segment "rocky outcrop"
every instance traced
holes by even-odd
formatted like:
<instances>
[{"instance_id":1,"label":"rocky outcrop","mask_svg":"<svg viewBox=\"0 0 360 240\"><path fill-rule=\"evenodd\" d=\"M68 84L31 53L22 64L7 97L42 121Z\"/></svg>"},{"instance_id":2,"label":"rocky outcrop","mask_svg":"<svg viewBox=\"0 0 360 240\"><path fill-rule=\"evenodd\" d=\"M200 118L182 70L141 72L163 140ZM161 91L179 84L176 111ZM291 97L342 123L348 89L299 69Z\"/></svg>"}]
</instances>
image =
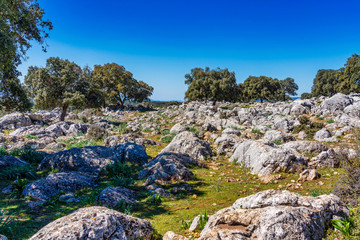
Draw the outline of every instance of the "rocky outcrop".
<instances>
[{"instance_id":1,"label":"rocky outcrop","mask_svg":"<svg viewBox=\"0 0 360 240\"><path fill-rule=\"evenodd\" d=\"M170 130L170 134L177 134L188 130L189 128L179 123L175 124Z\"/></svg>"},{"instance_id":2,"label":"rocky outcrop","mask_svg":"<svg viewBox=\"0 0 360 240\"><path fill-rule=\"evenodd\" d=\"M145 151L142 146L132 143L127 143L125 144L117 145L112 148L108 147L100 146L93 146L78 148L74 148L56 153L55 154L51 154L44 158L39 167L40 170L47 169L56 169L60 171L73 171L73 170L85 172L96 172L105 169L108 164L112 164L116 161L125 162L130 162L134 163L143 164L147 162L147 155Z\"/></svg>"},{"instance_id":3,"label":"rocky outcrop","mask_svg":"<svg viewBox=\"0 0 360 240\"><path fill-rule=\"evenodd\" d=\"M30 126L32 123L31 119L29 117L22 113L15 112L15 113L8 114L0 118L0 129L13 130L21 127Z\"/></svg>"},{"instance_id":4,"label":"rocky outcrop","mask_svg":"<svg viewBox=\"0 0 360 240\"><path fill-rule=\"evenodd\" d=\"M128 204L130 204L136 201L135 198L135 192L129 189L122 187L106 187L100 194L95 201L107 207L115 207L122 201Z\"/></svg>"},{"instance_id":5,"label":"rocky outcrop","mask_svg":"<svg viewBox=\"0 0 360 240\"><path fill-rule=\"evenodd\" d=\"M147 164L143 170L139 171L138 175L139 179L146 179L146 185L149 185L156 181L184 181L189 180L193 178L193 173L186 167L190 165L195 166L203 166L200 163L186 154L173 153L162 153L158 155L152 160Z\"/></svg>"},{"instance_id":6,"label":"rocky outcrop","mask_svg":"<svg viewBox=\"0 0 360 240\"><path fill-rule=\"evenodd\" d=\"M118 135L107 137L104 141L104 145L108 147L112 147L115 146L119 144L124 144L129 142L134 143L145 146L146 145L156 145L157 143L153 140L140 137L134 134L129 133L131 134L126 134Z\"/></svg>"},{"instance_id":7,"label":"rocky outcrop","mask_svg":"<svg viewBox=\"0 0 360 240\"><path fill-rule=\"evenodd\" d=\"M188 240L190 239L183 236L177 234L172 231L169 231L165 233L162 239L165 240Z\"/></svg>"},{"instance_id":8,"label":"rocky outcrop","mask_svg":"<svg viewBox=\"0 0 360 240\"><path fill-rule=\"evenodd\" d=\"M290 141L294 141L295 139L294 137L290 135L290 134L275 130L269 130L271 131L267 131L264 136L263 139L271 143L278 141L281 143L285 143Z\"/></svg>"},{"instance_id":9,"label":"rocky outcrop","mask_svg":"<svg viewBox=\"0 0 360 240\"><path fill-rule=\"evenodd\" d=\"M350 96L342 94L343 93L337 93L337 94L330 98L325 100L320 106L319 109L320 111L318 112L323 114L327 112L328 112L332 114L336 114L342 112L345 108L353 103L353 99Z\"/></svg>"},{"instance_id":10,"label":"rocky outcrop","mask_svg":"<svg viewBox=\"0 0 360 240\"><path fill-rule=\"evenodd\" d=\"M284 171L290 172L294 172L307 166L307 160L290 150L281 148L279 147L266 145L258 141L250 140L246 140L238 145L234 153L231 157L229 161L243 164L248 167L253 174L267 174L276 173Z\"/></svg>"},{"instance_id":11,"label":"rocky outcrop","mask_svg":"<svg viewBox=\"0 0 360 240\"><path fill-rule=\"evenodd\" d=\"M47 200L52 197L60 193L61 191L67 193L84 188L85 187L90 187L90 188L95 186L95 177L87 174L75 172L62 172L58 173L53 173L44 178L35 181L27 185L24 189L22 193L24 196L28 196L34 199L41 200Z\"/></svg>"},{"instance_id":12,"label":"rocky outcrop","mask_svg":"<svg viewBox=\"0 0 360 240\"><path fill-rule=\"evenodd\" d=\"M307 197L287 191L266 190L247 197L238 199L232 206L221 210L210 217L208 222L202 232L199 240L208 240L237 239L241 240L252 239L281 239L285 240L296 239L309 239L321 240L324 236L324 231L332 219L339 219L349 215L349 211L345 204L335 195L324 195L317 197Z\"/></svg>"},{"instance_id":13,"label":"rocky outcrop","mask_svg":"<svg viewBox=\"0 0 360 240\"><path fill-rule=\"evenodd\" d=\"M295 150L296 151L303 154L307 153L314 154L318 154L329 149L323 144L318 142L308 141L292 141L282 145L282 148L287 149Z\"/></svg>"},{"instance_id":14,"label":"rocky outcrop","mask_svg":"<svg viewBox=\"0 0 360 240\"><path fill-rule=\"evenodd\" d=\"M149 221L129 216L119 212L103 207L90 207L86 208L82 208L67 216L58 219L45 226L29 239L32 240L36 240L40 239L45 240L64 239L111 240L120 239L124 240L141 239L149 240L153 233L153 229Z\"/></svg>"},{"instance_id":15,"label":"rocky outcrop","mask_svg":"<svg viewBox=\"0 0 360 240\"><path fill-rule=\"evenodd\" d=\"M0 169L7 168L7 167L20 166L28 163L26 163L26 162L21 159L17 157L11 156L2 156L4 157L0 157Z\"/></svg>"},{"instance_id":16,"label":"rocky outcrop","mask_svg":"<svg viewBox=\"0 0 360 240\"><path fill-rule=\"evenodd\" d=\"M161 153L170 152L182 153L187 154L196 159L204 160L205 158L210 156L212 155L212 151L210 146L207 142L200 139L194 134L190 132L186 131L184 131L175 136L168 146L166 146L161 152Z\"/></svg>"},{"instance_id":17,"label":"rocky outcrop","mask_svg":"<svg viewBox=\"0 0 360 240\"><path fill-rule=\"evenodd\" d=\"M319 173L314 169L307 169L305 170L301 173L300 174L298 181L304 181L302 182L315 180L321 177L321 174Z\"/></svg>"}]
</instances>

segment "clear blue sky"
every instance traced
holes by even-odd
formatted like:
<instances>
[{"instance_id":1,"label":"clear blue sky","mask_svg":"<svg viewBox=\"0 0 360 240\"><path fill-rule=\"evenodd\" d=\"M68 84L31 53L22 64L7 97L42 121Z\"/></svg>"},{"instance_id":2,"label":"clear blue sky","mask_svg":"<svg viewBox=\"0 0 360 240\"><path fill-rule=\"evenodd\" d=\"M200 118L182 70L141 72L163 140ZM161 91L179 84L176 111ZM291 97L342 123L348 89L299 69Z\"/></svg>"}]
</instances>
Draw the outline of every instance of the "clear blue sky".
<instances>
[{"instance_id":1,"label":"clear blue sky","mask_svg":"<svg viewBox=\"0 0 360 240\"><path fill-rule=\"evenodd\" d=\"M57 56L73 61L81 66L116 62L132 72L136 79L145 81L155 88L152 100L182 100L187 87L184 83L184 75L195 67L228 68L236 73L237 82L242 82L250 75L256 76L264 75L281 79L293 77L299 86L298 94L310 91L313 79L318 69L340 68L353 53L360 53L360 0L331 1L315 0L289 0L285 1L269 0L224 0L220 1L174 0L151 1L130 0L126 1L120 0L38 0L40 6L44 8L46 13L45 18L53 22L54 27L47 42L49 46L47 53L41 52L41 48L35 44L28 52L28 60L18 68L25 75L29 65L44 66L48 57Z\"/></svg>"}]
</instances>

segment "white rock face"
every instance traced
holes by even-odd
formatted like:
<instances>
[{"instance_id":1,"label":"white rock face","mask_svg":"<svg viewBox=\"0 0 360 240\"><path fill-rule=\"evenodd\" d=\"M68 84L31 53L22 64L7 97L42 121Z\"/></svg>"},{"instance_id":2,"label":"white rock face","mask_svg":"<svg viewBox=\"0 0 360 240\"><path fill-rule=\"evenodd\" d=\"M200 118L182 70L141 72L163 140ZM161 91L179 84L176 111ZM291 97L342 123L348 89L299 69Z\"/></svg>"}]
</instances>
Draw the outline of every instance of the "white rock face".
<instances>
[{"instance_id":1,"label":"white rock face","mask_svg":"<svg viewBox=\"0 0 360 240\"><path fill-rule=\"evenodd\" d=\"M143 238L144 239L149 240L153 233L153 229L149 221L129 216L119 212L103 207L89 207L87 208L82 208L67 216L58 219L45 226L29 239L32 240L45 240L64 239L95 240L102 240L106 239L113 240L127 240Z\"/></svg>"},{"instance_id":2,"label":"white rock face","mask_svg":"<svg viewBox=\"0 0 360 240\"><path fill-rule=\"evenodd\" d=\"M196 159L204 160L207 157L212 155L212 151L210 146L207 142L200 139L194 134L190 132L186 131L184 131L175 136L168 146L166 146L160 153L170 152L183 153L187 154Z\"/></svg>"},{"instance_id":3,"label":"white rock face","mask_svg":"<svg viewBox=\"0 0 360 240\"><path fill-rule=\"evenodd\" d=\"M296 239L308 240L312 239L319 240L324 237L324 231L328 222L335 218L342 218L349 215L349 211L345 204L335 195L324 195L317 197L305 197L298 194L287 191L266 190L247 197L238 199L232 206L221 210L211 216L205 227L201 233L201 237L197 240L223 240L227 239L238 240L263 239L289 240Z\"/></svg>"},{"instance_id":4,"label":"white rock face","mask_svg":"<svg viewBox=\"0 0 360 240\"><path fill-rule=\"evenodd\" d=\"M181 132L187 131L188 129L189 128L179 123L175 124L170 130L170 134L177 134Z\"/></svg>"},{"instance_id":5,"label":"white rock face","mask_svg":"<svg viewBox=\"0 0 360 240\"><path fill-rule=\"evenodd\" d=\"M290 150L266 145L258 141L250 140L246 140L238 145L234 153L231 157L229 161L232 162L242 163L246 166L250 168L252 174L268 174L275 173L283 171L294 172L306 166L308 161Z\"/></svg>"},{"instance_id":6,"label":"white rock face","mask_svg":"<svg viewBox=\"0 0 360 240\"><path fill-rule=\"evenodd\" d=\"M337 94L330 98L324 101L320 106L320 112L325 112L326 110L330 112L332 114L336 114L341 112L348 106L352 104L353 104L353 99L349 96L345 95L341 93L337 93Z\"/></svg>"}]
</instances>

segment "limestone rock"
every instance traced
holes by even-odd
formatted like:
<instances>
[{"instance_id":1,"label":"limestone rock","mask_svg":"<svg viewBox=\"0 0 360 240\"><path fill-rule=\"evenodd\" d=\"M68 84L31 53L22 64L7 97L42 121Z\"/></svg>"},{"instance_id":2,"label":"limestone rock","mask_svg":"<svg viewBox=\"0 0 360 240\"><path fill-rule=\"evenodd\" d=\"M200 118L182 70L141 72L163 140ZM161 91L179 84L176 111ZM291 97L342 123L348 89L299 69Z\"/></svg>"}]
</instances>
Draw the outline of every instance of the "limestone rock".
<instances>
[{"instance_id":1,"label":"limestone rock","mask_svg":"<svg viewBox=\"0 0 360 240\"><path fill-rule=\"evenodd\" d=\"M90 188L95 186L95 178L91 175L75 172L60 172L58 173L52 173L46 177L35 181L27 185L24 189L22 193L24 196L28 196L35 199L42 200L47 200L53 196L57 195L62 191L67 193L84 188L85 186Z\"/></svg>"},{"instance_id":2,"label":"limestone rock","mask_svg":"<svg viewBox=\"0 0 360 240\"><path fill-rule=\"evenodd\" d=\"M15 112L15 113L8 114L0 118L0 129L13 130L21 127L30 126L32 123L31 119L29 117L22 113Z\"/></svg>"},{"instance_id":3,"label":"limestone rock","mask_svg":"<svg viewBox=\"0 0 360 240\"><path fill-rule=\"evenodd\" d=\"M344 110L345 108L353 103L353 99L350 97L341 93L337 93L337 94L330 98L326 100L320 105L320 109L328 110L329 112L333 114L338 113Z\"/></svg>"},{"instance_id":4,"label":"limestone rock","mask_svg":"<svg viewBox=\"0 0 360 240\"><path fill-rule=\"evenodd\" d=\"M0 169L2 169L8 167L18 166L22 165L27 164L26 162L21 159L17 157L11 156L2 156L4 157L0 157Z\"/></svg>"},{"instance_id":5,"label":"limestone rock","mask_svg":"<svg viewBox=\"0 0 360 240\"><path fill-rule=\"evenodd\" d=\"M115 207L122 201L126 202L128 204L135 202L135 192L129 189L119 186L121 187L108 187L103 190L97 198L96 201L107 207Z\"/></svg>"},{"instance_id":6,"label":"limestone rock","mask_svg":"<svg viewBox=\"0 0 360 240\"><path fill-rule=\"evenodd\" d=\"M175 124L170 130L170 134L177 134L188 130L189 128L179 123Z\"/></svg>"},{"instance_id":7,"label":"limestone rock","mask_svg":"<svg viewBox=\"0 0 360 240\"><path fill-rule=\"evenodd\" d=\"M171 231L169 231L165 233L162 239L165 240L188 240L190 239L183 236L177 234Z\"/></svg>"},{"instance_id":8,"label":"limestone rock","mask_svg":"<svg viewBox=\"0 0 360 240\"><path fill-rule=\"evenodd\" d=\"M234 153L231 157L229 161L233 162L242 163L246 166L250 168L250 171L254 174L268 174L277 173L283 171L291 172L295 172L300 169L304 168L307 164L307 160L299 155L295 155L293 151L276 147L269 146L257 141L251 140L246 140L238 145Z\"/></svg>"},{"instance_id":9,"label":"limestone rock","mask_svg":"<svg viewBox=\"0 0 360 240\"><path fill-rule=\"evenodd\" d=\"M186 131L180 133L174 137L170 144L165 147L161 152L161 153L170 152L183 153L187 154L196 159L204 160L205 158L210 156L212 155L212 151L210 146L207 142L200 139L194 134L190 132Z\"/></svg>"},{"instance_id":10,"label":"limestone rock","mask_svg":"<svg viewBox=\"0 0 360 240\"><path fill-rule=\"evenodd\" d=\"M271 131L267 131L264 136L263 139L272 143L275 141L279 141L283 143L290 141L294 141L295 139L294 137L289 134L280 131L274 130L269 130Z\"/></svg>"},{"instance_id":11,"label":"limestone rock","mask_svg":"<svg viewBox=\"0 0 360 240\"><path fill-rule=\"evenodd\" d=\"M92 207L82 208L67 216L58 219L50 223L37 232L30 240L36 240L40 239L44 240L63 239L95 240L127 240L143 238L144 239L149 240L153 233L153 229L149 221L129 216L111 209L95 206L97 207Z\"/></svg>"},{"instance_id":12,"label":"limestone rock","mask_svg":"<svg viewBox=\"0 0 360 240\"><path fill-rule=\"evenodd\" d=\"M321 174L319 173L314 169L308 169L304 170L301 174L300 172L300 176L298 180L299 181L304 181L302 182L315 180L321 177Z\"/></svg>"},{"instance_id":13,"label":"limestone rock","mask_svg":"<svg viewBox=\"0 0 360 240\"><path fill-rule=\"evenodd\" d=\"M266 190L247 197L238 199L232 206L221 210L210 217L198 240L220 240L231 239L235 240L266 239L288 240L292 239L321 240L324 236L324 231L331 219L339 219L349 215L349 211L345 204L335 195L324 195L317 197L307 197L287 191Z\"/></svg>"}]
</instances>

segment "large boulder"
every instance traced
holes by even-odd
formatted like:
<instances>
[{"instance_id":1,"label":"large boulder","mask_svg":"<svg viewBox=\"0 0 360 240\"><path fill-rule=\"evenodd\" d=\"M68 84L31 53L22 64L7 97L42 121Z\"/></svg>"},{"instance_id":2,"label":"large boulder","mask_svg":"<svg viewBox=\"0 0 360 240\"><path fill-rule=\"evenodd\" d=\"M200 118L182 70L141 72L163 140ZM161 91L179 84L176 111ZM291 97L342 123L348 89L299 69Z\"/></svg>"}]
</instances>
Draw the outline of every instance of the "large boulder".
<instances>
[{"instance_id":1,"label":"large boulder","mask_svg":"<svg viewBox=\"0 0 360 240\"><path fill-rule=\"evenodd\" d=\"M144 239L149 240L153 234L153 229L149 221L129 216L111 209L95 206L97 207L92 207L82 208L67 216L58 219L50 223L37 232L30 240L36 240L40 239L45 240L64 239L95 240L121 240Z\"/></svg>"},{"instance_id":2,"label":"large boulder","mask_svg":"<svg viewBox=\"0 0 360 240\"><path fill-rule=\"evenodd\" d=\"M251 173L256 174L270 174L285 171L290 172L294 172L305 167L307 164L307 160L290 150L277 147L273 146L266 145L258 141L250 140L246 140L238 145L234 153L231 157L229 161L243 164L250 169Z\"/></svg>"},{"instance_id":3,"label":"large boulder","mask_svg":"<svg viewBox=\"0 0 360 240\"><path fill-rule=\"evenodd\" d=\"M187 154L196 159L204 160L205 158L210 156L212 155L212 151L210 146L207 142L200 139L193 133L186 131L184 131L175 136L168 146L166 146L160 153L171 152L183 153Z\"/></svg>"},{"instance_id":4,"label":"large boulder","mask_svg":"<svg viewBox=\"0 0 360 240\"><path fill-rule=\"evenodd\" d=\"M296 151L303 154L307 153L312 154L318 154L324 151L328 150L328 147L325 145L321 143L314 141L290 141L292 142L288 142L282 145L282 148L287 149L295 150Z\"/></svg>"},{"instance_id":5,"label":"large boulder","mask_svg":"<svg viewBox=\"0 0 360 240\"><path fill-rule=\"evenodd\" d=\"M26 162L21 159L17 157L11 156L5 156L1 157L0 155L0 169L3 169L8 167L19 166L27 164Z\"/></svg>"},{"instance_id":6,"label":"large boulder","mask_svg":"<svg viewBox=\"0 0 360 240\"><path fill-rule=\"evenodd\" d=\"M165 233L162 239L165 240L191 240L188 238L177 234L172 231L169 231Z\"/></svg>"},{"instance_id":7,"label":"large boulder","mask_svg":"<svg viewBox=\"0 0 360 240\"><path fill-rule=\"evenodd\" d=\"M337 94L330 98L326 100L320 105L320 109L328 110L331 114L336 114L342 112L345 108L353 103L353 99L350 97L341 93L337 93Z\"/></svg>"},{"instance_id":8,"label":"large boulder","mask_svg":"<svg viewBox=\"0 0 360 240\"><path fill-rule=\"evenodd\" d=\"M135 134L130 133L128 134L116 135L107 137L104 141L104 145L108 147L112 147L119 144L124 144L129 142L134 143L145 146L146 145L156 145L157 143L153 140L140 137Z\"/></svg>"},{"instance_id":9,"label":"large boulder","mask_svg":"<svg viewBox=\"0 0 360 240\"><path fill-rule=\"evenodd\" d=\"M271 143L278 141L282 143L284 143L289 141L293 141L296 139L291 135L290 134L275 130L269 130L271 131L267 131L264 136L263 139Z\"/></svg>"},{"instance_id":10,"label":"large boulder","mask_svg":"<svg viewBox=\"0 0 360 240\"><path fill-rule=\"evenodd\" d=\"M149 185L156 181L184 181L189 180L193 178L193 173L186 166L204 166L197 161L186 154L182 154L169 152L167 153L162 153L158 155L152 160L147 164L143 170L139 171L138 175L139 179L147 179L146 185Z\"/></svg>"},{"instance_id":11,"label":"large boulder","mask_svg":"<svg viewBox=\"0 0 360 240\"><path fill-rule=\"evenodd\" d=\"M260 239L293 240L291 239L316 240L321 240L324 236L324 232L328 226L332 219L341 219L349 215L349 211L345 204L337 197L333 194L316 197L307 197L287 191L266 190L247 197L238 199L232 206L221 210L210 217L198 240L219 240L231 239L235 240Z\"/></svg>"},{"instance_id":12,"label":"large boulder","mask_svg":"<svg viewBox=\"0 0 360 240\"><path fill-rule=\"evenodd\" d=\"M187 131L189 128L179 123L175 124L170 130L170 134L177 134L181 132Z\"/></svg>"},{"instance_id":13,"label":"large boulder","mask_svg":"<svg viewBox=\"0 0 360 240\"><path fill-rule=\"evenodd\" d=\"M91 175L82 173L74 172L61 172L59 173L53 173L44 178L35 181L27 185L22 192L24 196L28 196L34 199L41 200L47 200L52 197L60 193L61 191L67 193L73 192L77 190L81 189L85 187L94 187L95 183L95 177Z\"/></svg>"},{"instance_id":14,"label":"large boulder","mask_svg":"<svg viewBox=\"0 0 360 240\"><path fill-rule=\"evenodd\" d=\"M30 118L24 114L22 113L15 112L15 113L8 114L0 118L0 129L13 130L18 128L32 125L32 122Z\"/></svg>"},{"instance_id":15,"label":"large boulder","mask_svg":"<svg viewBox=\"0 0 360 240\"><path fill-rule=\"evenodd\" d=\"M135 192L129 189L119 186L121 187L108 187L103 190L97 198L96 201L107 207L115 207L122 201L128 204L130 204L136 201L135 198Z\"/></svg>"},{"instance_id":16,"label":"large boulder","mask_svg":"<svg viewBox=\"0 0 360 240\"><path fill-rule=\"evenodd\" d=\"M360 116L360 102L357 102L353 104L346 107L344 110L345 113L352 117L355 117L359 118Z\"/></svg>"},{"instance_id":17,"label":"large boulder","mask_svg":"<svg viewBox=\"0 0 360 240\"><path fill-rule=\"evenodd\" d=\"M117 161L124 162L129 162L143 164L147 162L147 155L145 151L142 146L132 143L127 143L125 144L117 145L113 148L101 146L91 146L79 148L74 148L49 155L45 157L39 166L40 170L53 168L62 171L74 171L72 170L87 172L101 171L101 170L105 169L108 164L111 164Z\"/></svg>"}]
</instances>

